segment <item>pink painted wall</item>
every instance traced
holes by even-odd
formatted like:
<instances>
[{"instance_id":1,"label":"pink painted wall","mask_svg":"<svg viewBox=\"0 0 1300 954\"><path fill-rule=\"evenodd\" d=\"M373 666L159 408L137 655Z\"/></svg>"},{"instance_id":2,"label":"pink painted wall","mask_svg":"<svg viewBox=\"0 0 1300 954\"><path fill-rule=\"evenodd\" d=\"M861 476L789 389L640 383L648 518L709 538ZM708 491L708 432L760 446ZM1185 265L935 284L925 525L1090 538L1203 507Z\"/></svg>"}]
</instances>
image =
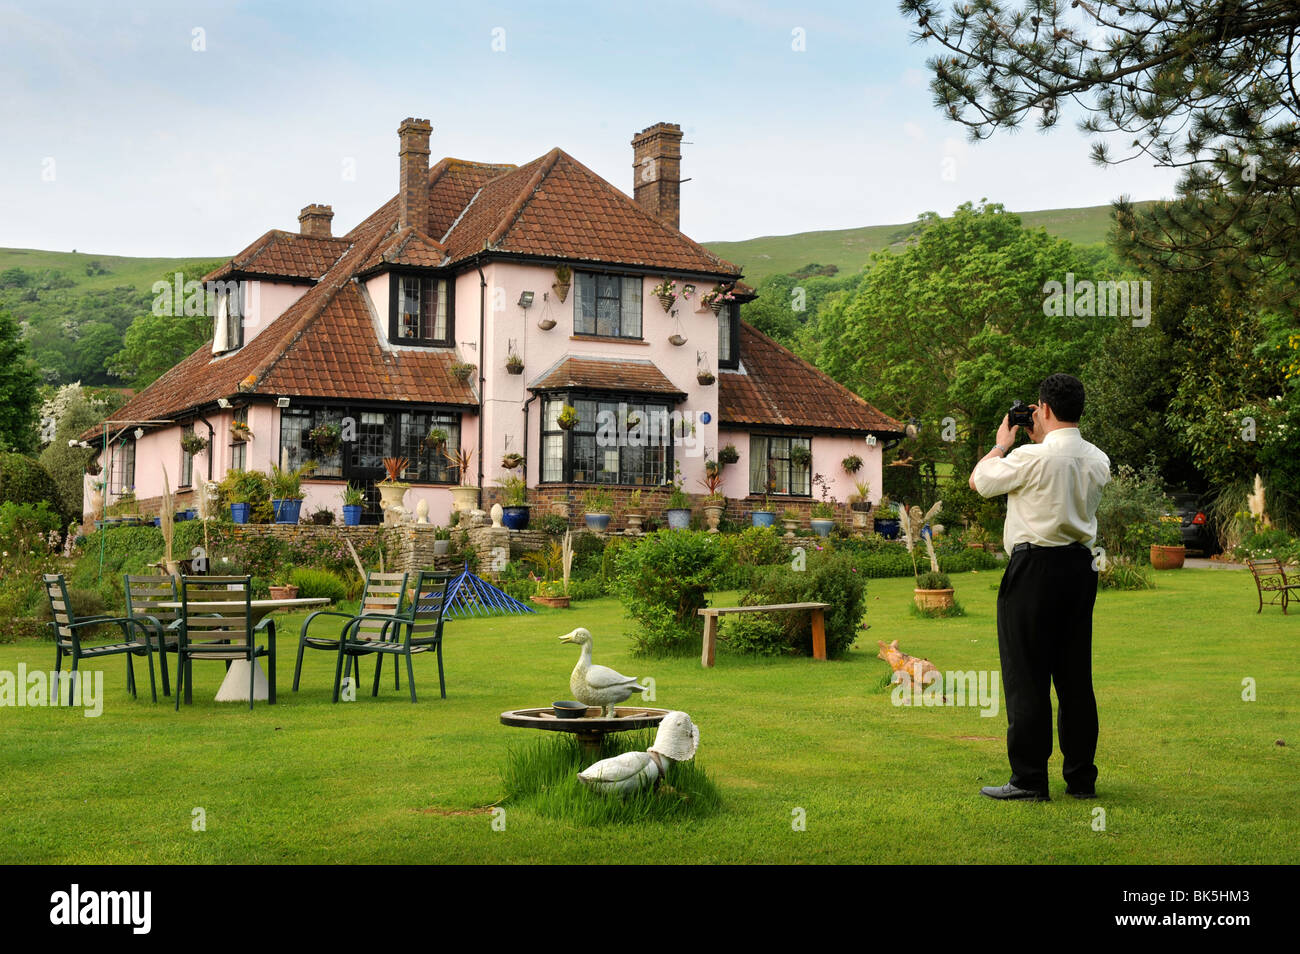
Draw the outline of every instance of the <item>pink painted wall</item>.
<instances>
[{"instance_id":1,"label":"pink painted wall","mask_svg":"<svg viewBox=\"0 0 1300 954\"><path fill-rule=\"evenodd\" d=\"M244 340L246 344L258 335L295 302L304 295L311 286L263 281L248 281L246 313L244 317Z\"/></svg>"},{"instance_id":2,"label":"pink painted wall","mask_svg":"<svg viewBox=\"0 0 1300 954\"><path fill-rule=\"evenodd\" d=\"M812 435L810 445L812 456L812 474L823 474L829 484L831 497L844 504L856 492L854 483L861 480L870 484L872 501L878 501L882 493L882 445L868 446L864 437ZM743 498L749 494L750 439L749 432L729 430L720 434L719 441L722 446L733 443L739 454L739 462L725 467L723 491L728 498ZM844 458L854 454L862 458L863 465L856 475L850 475L844 471L841 463ZM812 499L820 500L819 487L813 486Z\"/></svg>"}]
</instances>

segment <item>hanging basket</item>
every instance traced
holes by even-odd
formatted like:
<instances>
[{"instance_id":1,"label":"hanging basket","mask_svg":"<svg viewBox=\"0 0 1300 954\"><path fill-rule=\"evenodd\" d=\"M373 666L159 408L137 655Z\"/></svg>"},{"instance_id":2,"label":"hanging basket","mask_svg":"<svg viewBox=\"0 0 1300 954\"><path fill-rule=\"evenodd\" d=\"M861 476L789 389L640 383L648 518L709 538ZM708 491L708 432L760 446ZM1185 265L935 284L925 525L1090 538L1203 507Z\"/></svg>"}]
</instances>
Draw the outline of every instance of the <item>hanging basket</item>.
<instances>
[{"instance_id":1,"label":"hanging basket","mask_svg":"<svg viewBox=\"0 0 1300 954\"><path fill-rule=\"evenodd\" d=\"M538 322L539 329L546 331L550 330L555 327L556 323L555 319L545 318Z\"/></svg>"},{"instance_id":2,"label":"hanging basket","mask_svg":"<svg viewBox=\"0 0 1300 954\"><path fill-rule=\"evenodd\" d=\"M506 365L507 372L512 375L521 375L524 369L524 365L522 361L508 361Z\"/></svg>"},{"instance_id":3,"label":"hanging basket","mask_svg":"<svg viewBox=\"0 0 1300 954\"><path fill-rule=\"evenodd\" d=\"M697 380L700 385L705 386L712 385L716 379L714 374L710 372L699 372L697 375Z\"/></svg>"},{"instance_id":4,"label":"hanging basket","mask_svg":"<svg viewBox=\"0 0 1300 954\"><path fill-rule=\"evenodd\" d=\"M552 288L555 292L557 297L561 303L564 303L571 287L571 282L566 282L562 283L558 281L552 284Z\"/></svg>"},{"instance_id":5,"label":"hanging basket","mask_svg":"<svg viewBox=\"0 0 1300 954\"><path fill-rule=\"evenodd\" d=\"M676 296L671 294L659 294L658 298L665 312L669 312L676 300Z\"/></svg>"},{"instance_id":6,"label":"hanging basket","mask_svg":"<svg viewBox=\"0 0 1300 954\"><path fill-rule=\"evenodd\" d=\"M679 334L673 334L668 339L671 344L675 346L681 346L687 344L687 339L683 336Z\"/></svg>"}]
</instances>

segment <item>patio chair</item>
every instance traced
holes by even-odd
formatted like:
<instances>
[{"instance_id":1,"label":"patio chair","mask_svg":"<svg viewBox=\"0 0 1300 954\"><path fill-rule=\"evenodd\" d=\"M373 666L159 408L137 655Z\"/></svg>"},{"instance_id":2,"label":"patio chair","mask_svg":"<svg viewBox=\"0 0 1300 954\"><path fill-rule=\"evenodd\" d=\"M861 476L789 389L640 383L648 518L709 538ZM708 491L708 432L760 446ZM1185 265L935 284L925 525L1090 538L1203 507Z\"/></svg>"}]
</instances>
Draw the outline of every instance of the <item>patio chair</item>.
<instances>
[{"instance_id":1,"label":"patio chair","mask_svg":"<svg viewBox=\"0 0 1300 954\"><path fill-rule=\"evenodd\" d=\"M70 677L75 685L80 661L114 655L126 655L128 690L134 698L137 694L132 657L142 655L147 656L153 702L157 701L152 652L145 625L139 621L128 617L110 617L105 615L75 616L68 595L63 574L45 574L42 578L50 604L52 616L51 624L56 645L55 696L59 690L58 682L64 654L71 656ZM123 641L107 645L86 647L82 645L78 630L90 626L118 626L122 631Z\"/></svg>"},{"instance_id":2,"label":"patio chair","mask_svg":"<svg viewBox=\"0 0 1300 954\"><path fill-rule=\"evenodd\" d=\"M305 649L338 651L339 644L351 623L366 614L389 615L401 613L404 609L408 573L375 573L367 573L358 615L334 610L320 610L309 615L301 628L292 691L298 691ZM357 639L381 641L387 639L389 630L394 625L390 620L362 619L356 633ZM309 629L318 617L330 617L343 620L338 636L310 635ZM360 675L359 663L362 653L348 654L346 675L350 674L355 663L357 680Z\"/></svg>"},{"instance_id":3,"label":"patio chair","mask_svg":"<svg viewBox=\"0 0 1300 954\"><path fill-rule=\"evenodd\" d=\"M372 696L378 696L383 656L405 657L411 703L417 703L412 661L414 655L434 651L437 656L441 698L446 699L442 651L443 629L449 583L458 574L445 572L421 571L418 575L413 595L403 612L395 614L366 614L359 616L349 625L339 646L334 685L334 702L338 701L344 656L375 653L377 657ZM393 626L387 640L362 639L356 636L363 622L372 621L389 621Z\"/></svg>"},{"instance_id":4,"label":"patio chair","mask_svg":"<svg viewBox=\"0 0 1300 954\"><path fill-rule=\"evenodd\" d=\"M1256 584L1259 603L1257 614L1262 612L1262 608L1265 603L1262 595L1266 592L1273 594L1268 601L1268 605L1277 605L1279 601L1286 616L1288 602L1292 600L1300 600L1300 595L1290 596L1292 592L1300 593L1300 581L1288 580L1284 566L1280 560L1273 558L1268 559L1247 559L1246 563L1252 574Z\"/></svg>"},{"instance_id":5,"label":"patio chair","mask_svg":"<svg viewBox=\"0 0 1300 954\"><path fill-rule=\"evenodd\" d=\"M162 683L165 697L170 695L170 681L166 653L169 649L175 653L179 643L180 609L171 607L159 607L159 603L179 601L175 578L169 574L142 576L125 574L123 578L127 616L144 622L152 648L159 654Z\"/></svg>"},{"instance_id":6,"label":"patio chair","mask_svg":"<svg viewBox=\"0 0 1300 954\"><path fill-rule=\"evenodd\" d=\"M194 659L223 661L227 664L237 660L249 661L249 709L253 709L256 667L255 660L264 655L267 659L268 705L276 702L276 658L274 645L275 631L274 621L269 615L254 626L251 602L251 576L181 576L182 611L177 652L176 703L175 708L179 710L183 686L186 704L192 704L192 663ZM214 611L208 606L201 612L191 612L188 605L192 603L227 603L230 607ZM259 632L268 636L266 645L258 646L254 639Z\"/></svg>"}]
</instances>

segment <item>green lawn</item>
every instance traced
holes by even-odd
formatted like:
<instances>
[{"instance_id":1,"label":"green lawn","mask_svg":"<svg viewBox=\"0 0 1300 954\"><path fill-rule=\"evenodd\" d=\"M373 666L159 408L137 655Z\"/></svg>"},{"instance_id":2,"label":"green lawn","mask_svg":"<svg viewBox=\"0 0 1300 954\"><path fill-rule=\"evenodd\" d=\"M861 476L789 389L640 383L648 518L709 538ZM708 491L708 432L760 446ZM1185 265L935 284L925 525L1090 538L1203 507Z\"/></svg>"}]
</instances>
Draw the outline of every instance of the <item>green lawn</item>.
<instances>
[{"instance_id":1,"label":"green lawn","mask_svg":"<svg viewBox=\"0 0 1300 954\"><path fill-rule=\"evenodd\" d=\"M280 706L247 708L212 703L222 667L196 664L197 704L177 714L168 702L128 699L121 656L104 661L107 702L99 719L66 709L6 708L0 761L0 862L272 863L287 862L912 862L1243 863L1296 861L1300 677L1300 614L1255 613L1254 587L1246 572L1186 570L1162 574L1155 592L1100 595L1096 616L1095 677L1101 717L1099 801L1066 798L1054 754L1051 804L1001 804L977 796L980 785L1006 782L1005 715L983 719L975 708L897 708L880 684L886 665L875 658L875 639L899 639L904 650L930 657L941 670L997 668L993 572L955 577L967 617L920 621L909 614L910 580L871 581L866 631L846 661L758 660L723 655L709 672L694 659L644 660L631 656L618 603L609 599L527 617L452 622L447 629L448 700L439 700L433 660L415 660L421 700L415 707L387 681L380 699L330 704L331 656L310 653L301 693L290 693L296 627L281 630ZM498 724L500 711L564 698L576 651L555 638L580 624L594 632L596 661L656 682L658 706L688 710L702 730L697 760L722 790L723 810L699 821L590 828L545 818L506 803L505 830L494 830L490 809L503 795L500 773L508 747L534 734ZM0 670L51 666L49 643L0 645ZM1257 683L1258 702L1242 701L1242 679ZM206 831L190 830L195 807L206 812ZM1105 808L1105 831L1092 828L1096 808ZM806 831L792 830L797 808L806 816Z\"/></svg>"}]
</instances>

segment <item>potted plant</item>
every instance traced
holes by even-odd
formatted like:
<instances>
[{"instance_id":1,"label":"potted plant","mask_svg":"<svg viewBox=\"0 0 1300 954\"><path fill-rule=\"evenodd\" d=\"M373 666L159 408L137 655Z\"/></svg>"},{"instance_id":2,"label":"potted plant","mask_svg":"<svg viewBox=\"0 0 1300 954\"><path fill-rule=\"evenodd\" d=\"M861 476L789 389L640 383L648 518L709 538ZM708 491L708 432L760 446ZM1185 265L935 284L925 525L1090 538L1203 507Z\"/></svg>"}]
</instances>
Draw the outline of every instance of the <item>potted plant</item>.
<instances>
[{"instance_id":1,"label":"potted plant","mask_svg":"<svg viewBox=\"0 0 1300 954\"><path fill-rule=\"evenodd\" d=\"M860 481L855 483L855 494L850 497L849 506L852 514L853 524L855 528L863 529L867 528L872 509L870 498L870 482Z\"/></svg>"},{"instance_id":2,"label":"potted plant","mask_svg":"<svg viewBox=\"0 0 1300 954\"><path fill-rule=\"evenodd\" d=\"M237 420L232 422L230 429L230 436L233 443L244 443L252 440L254 436L246 422Z\"/></svg>"},{"instance_id":3,"label":"potted plant","mask_svg":"<svg viewBox=\"0 0 1300 954\"><path fill-rule=\"evenodd\" d=\"M832 502L827 500L813 502L810 513L810 526L819 537L828 537L830 531L834 526L835 509Z\"/></svg>"},{"instance_id":4,"label":"potted plant","mask_svg":"<svg viewBox=\"0 0 1300 954\"><path fill-rule=\"evenodd\" d=\"M530 507L527 501L527 490L524 478L519 475L512 475L497 484L502 489L503 523L506 528L512 530L524 530L529 526Z\"/></svg>"},{"instance_id":5,"label":"potted plant","mask_svg":"<svg viewBox=\"0 0 1300 954\"><path fill-rule=\"evenodd\" d=\"M516 453L503 454L502 463L503 470L514 470L522 468L525 463L525 459L523 455Z\"/></svg>"},{"instance_id":6,"label":"potted plant","mask_svg":"<svg viewBox=\"0 0 1300 954\"><path fill-rule=\"evenodd\" d=\"M1178 515L1161 516L1156 528L1156 541L1150 545L1150 561L1153 569L1158 570L1176 569L1183 567L1185 559L1185 547L1182 542L1181 519Z\"/></svg>"},{"instance_id":7,"label":"potted plant","mask_svg":"<svg viewBox=\"0 0 1300 954\"><path fill-rule=\"evenodd\" d=\"M675 477L669 486L671 487L667 502L666 516L670 529L688 529L690 522L690 504L689 497L683 490L681 479L680 464L675 462Z\"/></svg>"},{"instance_id":8,"label":"potted plant","mask_svg":"<svg viewBox=\"0 0 1300 954\"><path fill-rule=\"evenodd\" d=\"M434 557L447 556L450 548L451 528L438 526L434 530Z\"/></svg>"},{"instance_id":9,"label":"potted plant","mask_svg":"<svg viewBox=\"0 0 1300 954\"><path fill-rule=\"evenodd\" d=\"M511 352L508 357L506 363L506 368L509 374L514 375L522 374L524 367L523 359L517 353Z\"/></svg>"},{"instance_id":10,"label":"potted plant","mask_svg":"<svg viewBox=\"0 0 1300 954\"><path fill-rule=\"evenodd\" d=\"M552 287L561 303L565 302L571 286L572 272L570 267L566 265L558 265L555 270L556 279Z\"/></svg>"},{"instance_id":11,"label":"potted plant","mask_svg":"<svg viewBox=\"0 0 1300 954\"><path fill-rule=\"evenodd\" d=\"M723 478L721 465L717 462L712 460L705 460L705 476L701 482L708 491L703 503L708 532L717 534L720 521L725 512L726 502L725 495L721 493L720 489Z\"/></svg>"},{"instance_id":12,"label":"potted plant","mask_svg":"<svg viewBox=\"0 0 1300 954\"><path fill-rule=\"evenodd\" d=\"M708 386L713 384L716 379L714 374L707 370L699 370L697 373L697 382L702 386Z\"/></svg>"},{"instance_id":13,"label":"potted plant","mask_svg":"<svg viewBox=\"0 0 1300 954\"><path fill-rule=\"evenodd\" d=\"M452 376L462 382L467 382L476 367L473 363L457 362L452 363L449 369Z\"/></svg>"},{"instance_id":14,"label":"potted plant","mask_svg":"<svg viewBox=\"0 0 1300 954\"><path fill-rule=\"evenodd\" d=\"M889 502L887 498L882 498L881 502L874 515L874 524L875 532L889 540L897 539L900 527L897 507Z\"/></svg>"},{"instance_id":15,"label":"potted plant","mask_svg":"<svg viewBox=\"0 0 1300 954\"><path fill-rule=\"evenodd\" d=\"M806 469L810 466L812 457L810 447L803 445L797 444L791 446L789 452L789 459L792 466L798 469L802 470Z\"/></svg>"},{"instance_id":16,"label":"potted plant","mask_svg":"<svg viewBox=\"0 0 1300 954\"><path fill-rule=\"evenodd\" d=\"M431 427L429 431L422 442L423 449L432 451L441 455L449 439L449 433L446 428L436 425Z\"/></svg>"},{"instance_id":17,"label":"potted plant","mask_svg":"<svg viewBox=\"0 0 1300 954\"><path fill-rule=\"evenodd\" d=\"M296 599L300 588L291 582L292 568L285 567L274 574L272 583L269 587L270 597L277 600L288 599Z\"/></svg>"},{"instance_id":18,"label":"potted plant","mask_svg":"<svg viewBox=\"0 0 1300 954\"><path fill-rule=\"evenodd\" d=\"M856 455L849 455L843 459L841 463L844 470L850 475L854 475L861 469L863 462L860 456Z\"/></svg>"},{"instance_id":19,"label":"potted plant","mask_svg":"<svg viewBox=\"0 0 1300 954\"><path fill-rule=\"evenodd\" d=\"M724 303L736 300L733 292L720 284L701 297L700 302L702 306L710 308L715 314L719 313Z\"/></svg>"},{"instance_id":20,"label":"potted plant","mask_svg":"<svg viewBox=\"0 0 1300 954\"><path fill-rule=\"evenodd\" d=\"M409 459L404 457L389 457L382 460L387 476L376 485L381 497L381 506L384 522L390 524L396 522L396 512L401 509L404 496L411 486L403 480L405 470L409 464Z\"/></svg>"},{"instance_id":21,"label":"potted plant","mask_svg":"<svg viewBox=\"0 0 1300 954\"><path fill-rule=\"evenodd\" d=\"M364 493L363 489L351 483L347 483L342 491L344 522L345 526L359 526L364 508Z\"/></svg>"},{"instance_id":22,"label":"potted plant","mask_svg":"<svg viewBox=\"0 0 1300 954\"><path fill-rule=\"evenodd\" d=\"M317 425L309 431L309 437L318 452L325 456L330 456L338 450L341 442L341 429L339 424L331 422L326 422Z\"/></svg>"},{"instance_id":23,"label":"potted plant","mask_svg":"<svg viewBox=\"0 0 1300 954\"><path fill-rule=\"evenodd\" d=\"M785 509L782 514L783 527L786 532L786 536L793 537L800 526L802 521L802 514L795 508L791 506Z\"/></svg>"},{"instance_id":24,"label":"potted plant","mask_svg":"<svg viewBox=\"0 0 1300 954\"><path fill-rule=\"evenodd\" d=\"M638 536L642 531L641 527L644 516L642 512L642 491L639 487L630 493L628 499L628 508L625 514L627 525L627 533Z\"/></svg>"},{"instance_id":25,"label":"potted plant","mask_svg":"<svg viewBox=\"0 0 1300 954\"><path fill-rule=\"evenodd\" d=\"M312 525L321 526L333 525L335 516L333 511L326 507L320 507L309 515L309 521Z\"/></svg>"},{"instance_id":26,"label":"potted plant","mask_svg":"<svg viewBox=\"0 0 1300 954\"><path fill-rule=\"evenodd\" d=\"M773 527L776 519L776 513L771 504L769 495L765 494L762 507L753 511L751 517L752 526L757 527Z\"/></svg>"},{"instance_id":27,"label":"potted plant","mask_svg":"<svg viewBox=\"0 0 1300 954\"><path fill-rule=\"evenodd\" d=\"M471 483L474 478L471 467L474 450L461 447L453 452L443 451L443 457L458 470L460 484L452 489L453 501L453 509L458 512L468 512L477 508L479 501L479 488Z\"/></svg>"},{"instance_id":28,"label":"potted plant","mask_svg":"<svg viewBox=\"0 0 1300 954\"><path fill-rule=\"evenodd\" d=\"M718 460L720 464L724 466L734 464L739 461L739 453L734 444L729 444L720 449L718 456Z\"/></svg>"},{"instance_id":29,"label":"potted plant","mask_svg":"<svg viewBox=\"0 0 1300 954\"><path fill-rule=\"evenodd\" d=\"M666 277L652 289L652 294L658 298L665 312L669 312L677 298L676 282Z\"/></svg>"},{"instance_id":30,"label":"potted plant","mask_svg":"<svg viewBox=\"0 0 1300 954\"><path fill-rule=\"evenodd\" d=\"M561 429L569 430L576 426L579 422L580 418L575 408L569 405L564 404L557 418L557 424Z\"/></svg>"},{"instance_id":31,"label":"potted plant","mask_svg":"<svg viewBox=\"0 0 1300 954\"><path fill-rule=\"evenodd\" d=\"M237 486L231 495L230 509L232 522L236 524L248 524L251 511L251 500L247 491Z\"/></svg>"},{"instance_id":32,"label":"potted plant","mask_svg":"<svg viewBox=\"0 0 1300 954\"><path fill-rule=\"evenodd\" d=\"M613 510L613 498L609 491L602 488L590 488L584 492L582 500L585 520L587 527L594 531L603 532L607 529Z\"/></svg>"},{"instance_id":33,"label":"potted plant","mask_svg":"<svg viewBox=\"0 0 1300 954\"><path fill-rule=\"evenodd\" d=\"M285 469L273 464L271 473L272 493L272 505L276 524L297 524L300 518L303 496L301 486L303 477L314 467L310 461L292 470Z\"/></svg>"},{"instance_id":34,"label":"potted plant","mask_svg":"<svg viewBox=\"0 0 1300 954\"><path fill-rule=\"evenodd\" d=\"M207 439L199 435L192 430L185 430L182 434L180 443L182 448L187 455L194 456L206 451L209 443Z\"/></svg>"},{"instance_id":35,"label":"potted plant","mask_svg":"<svg viewBox=\"0 0 1300 954\"><path fill-rule=\"evenodd\" d=\"M535 568L529 575L536 582L536 593L530 598L535 602L553 608L568 608L570 603L569 586L573 558L572 533L566 530L562 541L553 541L544 549L526 554L523 559ZM555 578L561 576L560 581Z\"/></svg>"},{"instance_id":36,"label":"potted plant","mask_svg":"<svg viewBox=\"0 0 1300 954\"><path fill-rule=\"evenodd\" d=\"M954 606L954 590L947 573L932 571L917 576L914 592L914 602L921 610L934 609L948 609Z\"/></svg>"}]
</instances>

